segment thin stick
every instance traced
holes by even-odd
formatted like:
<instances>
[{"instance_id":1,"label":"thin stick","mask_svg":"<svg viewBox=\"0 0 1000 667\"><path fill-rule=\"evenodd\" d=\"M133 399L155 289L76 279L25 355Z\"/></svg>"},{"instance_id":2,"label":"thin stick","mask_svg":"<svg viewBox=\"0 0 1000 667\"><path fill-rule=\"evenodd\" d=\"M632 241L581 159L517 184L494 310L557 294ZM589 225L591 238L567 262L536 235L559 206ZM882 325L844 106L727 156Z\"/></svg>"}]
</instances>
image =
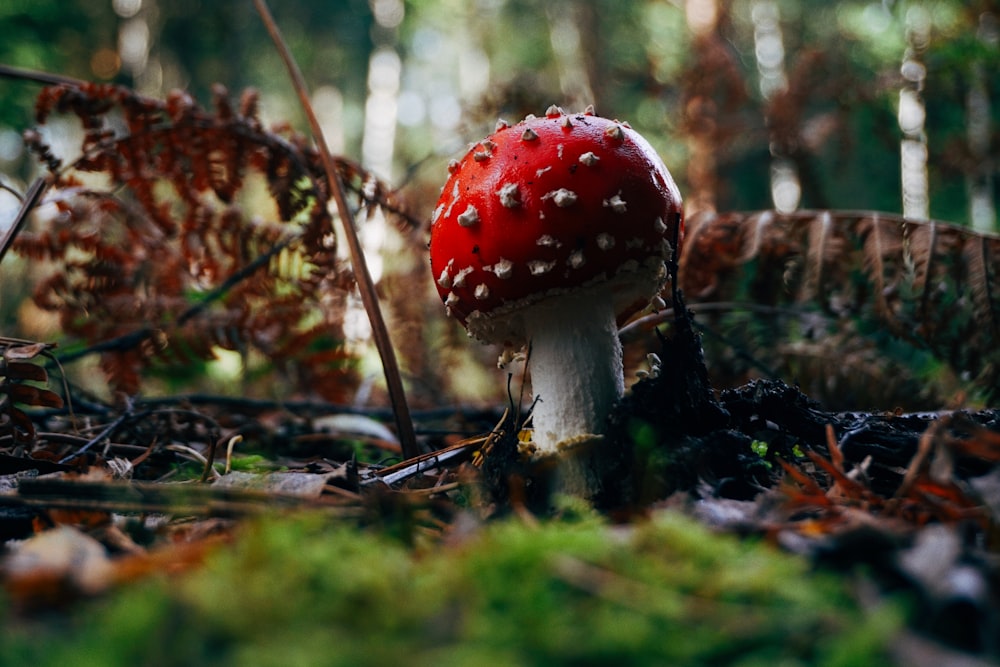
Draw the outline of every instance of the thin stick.
<instances>
[{"instance_id":1,"label":"thin stick","mask_svg":"<svg viewBox=\"0 0 1000 667\"><path fill-rule=\"evenodd\" d=\"M39 178L34 181L24 197L19 211L13 222L0 239L0 261L1 263L6 253L28 218L28 215L40 198L45 188L46 183L44 178Z\"/></svg>"},{"instance_id":2,"label":"thin stick","mask_svg":"<svg viewBox=\"0 0 1000 667\"><path fill-rule=\"evenodd\" d=\"M348 206L335 164L310 101L305 81L264 0L254 0L255 6L288 70L293 85L307 118L325 168L330 186L345 233L355 277L363 304L369 318L375 343L380 356L404 457L411 458L419 455L412 423L403 388L398 365L389 335L379 307L378 299L353 222L353 217Z\"/></svg>"},{"instance_id":3,"label":"thin stick","mask_svg":"<svg viewBox=\"0 0 1000 667\"><path fill-rule=\"evenodd\" d=\"M85 82L82 80L55 74L21 68L0 64L0 77L16 79L27 81L47 86L58 85L78 86Z\"/></svg>"}]
</instances>

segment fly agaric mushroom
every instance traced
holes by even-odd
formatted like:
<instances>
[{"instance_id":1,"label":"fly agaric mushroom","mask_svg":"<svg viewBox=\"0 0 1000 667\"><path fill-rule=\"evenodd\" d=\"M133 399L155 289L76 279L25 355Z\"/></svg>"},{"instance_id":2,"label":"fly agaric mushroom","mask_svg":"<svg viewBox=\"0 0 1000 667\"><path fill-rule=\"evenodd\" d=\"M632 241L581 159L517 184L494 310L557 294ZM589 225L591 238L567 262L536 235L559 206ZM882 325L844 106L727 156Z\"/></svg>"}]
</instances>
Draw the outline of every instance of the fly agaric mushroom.
<instances>
[{"instance_id":1,"label":"fly agaric mushroom","mask_svg":"<svg viewBox=\"0 0 1000 667\"><path fill-rule=\"evenodd\" d=\"M612 408L624 393L623 363L617 325L655 299L667 279L665 262L673 257L671 242L683 229L681 198L673 179L652 147L625 123L598 117L590 106L583 114L568 114L553 105L542 118L530 116L513 127L500 120L494 134L472 146L460 161L453 161L431 224L430 259L436 286L450 316L457 318L473 337L487 343L504 343L510 350L529 343L532 390L538 401L532 414L534 448L539 455L554 454L599 435ZM572 464L560 482L563 489L593 495L593 474Z\"/></svg>"}]
</instances>

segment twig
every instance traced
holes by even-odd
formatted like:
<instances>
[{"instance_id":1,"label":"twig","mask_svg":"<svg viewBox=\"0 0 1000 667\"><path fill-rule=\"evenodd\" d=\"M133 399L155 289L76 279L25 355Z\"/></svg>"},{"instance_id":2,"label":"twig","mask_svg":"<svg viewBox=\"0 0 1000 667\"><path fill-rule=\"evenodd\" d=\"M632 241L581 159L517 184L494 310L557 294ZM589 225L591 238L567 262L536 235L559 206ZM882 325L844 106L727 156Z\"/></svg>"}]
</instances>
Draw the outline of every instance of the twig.
<instances>
[{"instance_id":1,"label":"twig","mask_svg":"<svg viewBox=\"0 0 1000 667\"><path fill-rule=\"evenodd\" d=\"M64 464L76 457L88 451L103 440L110 438L111 434L125 424L142 420L154 415L158 417L168 415L179 417L186 417L192 420L204 422L210 430L209 436L212 441L217 439L222 429L218 422L209 416L193 410L179 409L145 409L133 412L135 406L131 406L129 410L120 415L107 425L95 436L78 449L62 458L57 462Z\"/></svg>"},{"instance_id":2,"label":"twig","mask_svg":"<svg viewBox=\"0 0 1000 667\"><path fill-rule=\"evenodd\" d=\"M152 414L153 410L147 410L136 414L124 413L109 424L81 447L59 460L58 463L65 464L84 453L109 436L126 422L133 419L140 419Z\"/></svg>"},{"instance_id":3,"label":"twig","mask_svg":"<svg viewBox=\"0 0 1000 667\"><path fill-rule=\"evenodd\" d=\"M307 87L301 72L264 0L254 0L255 6L288 70L291 81L306 115L326 171L330 187L347 240L352 264L362 301L370 321L374 340L381 359L403 453L406 458L417 457L419 453L397 361L379 305L377 296L353 222L353 217L345 197L337 169L309 99Z\"/></svg>"},{"instance_id":4,"label":"twig","mask_svg":"<svg viewBox=\"0 0 1000 667\"><path fill-rule=\"evenodd\" d=\"M267 251L262 254L228 277L219 285L201 297L198 303L190 307L178 316L175 325L182 325L204 312L211 304L225 296L234 287L243 280L249 277L259 269L267 266L272 259L289 246L296 239L292 237L277 243Z\"/></svg>"},{"instance_id":5,"label":"twig","mask_svg":"<svg viewBox=\"0 0 1000 667\"><path fill-rule=\"evenodd\" d=\"M89 355L110 351L123 351L132 349L138 346L148 339L153 338L160 329L144 327L139 329L90 345L75 350L71 349L64 353L53 356L53 364L67 364Z\"/></svg>"},{"instance_id":6,"label":"twig","mask_svg":"<svg viewBox=\"0 0 1000 667\"><path fill-rule=\"evenodd\" d=\"M474 450L481 446L487 439L486 437L477 437L456 444L432 453L422 455L413 460L408 460L378 471L373 478L365 481L366 485L378 481L390 486L425 471L437 468L447 463L454 462L466 456L471 456Z\"/></svg>"},{"instance_id":7,"label":"twig","mask_svg":"<svg viewBox=\"0 0 1000 667\"><path fill-rule=\"evenodd\" d=\"M26 221L30 212L34 207L41 196L46 186L46 181L42 178L38 178L33 183L23 198L20 210L12 223L0 239L0 262L2 262L7 251Z\"/></svg>"},{"instance_id":8,"label":"twig","mask_svg":"<svg viewBox=\"0 0 1000 667\"><path fill-rule=\"evenodd\" d=\"M463 485L459 482L450 482L452 483L443 484L432 487L418 489L408 490L405 492L412 497L417 496L429 496L446 493L446 492L460 488Z\"/></svg>"},{"instance_id":9,"label":"twig","mask_svg":"<svg viewBox=\"0 0 1000 667\"><path fill-rule=\"evenodd\" d=\"M160 512L178 515L234 517L264 514L280 509L322 509L344 518L359 516L364 510L339 498L301 496L252 490L219 488L208 485L174 485L146 482L84 482L74 479L29 478L19 481L18 495L0 495L0 507L33 507L140 513Z\"/></svg>"},{"instance_id":10,"label":"twig","mask_svg":"<svg viewBox=\"0 0 1000 667\"><path fill-rule=\"evenodd\" d=\"M202 483L207 482L214 471L214 462L220 438L212 438L209 443L208 451L205 457L206 460L200 480Z\"/></svg>"},{"instance_id":11,"label":"twig","mask_svg":"<svg viewBox=\"0 0 1000 667\"><path fill-rule=\"evenodd\" d=\"M226 454L226 460L224 474L230 474L232 467L232 457L235 446L244 440L242 435L234 435L228 440Z\"/></svg>"},{"instance_id":12,"label":"twig","mask_svg":"<svg viewBox=\"0 0 1000 667\"><path fill-rule=\"evenodd\" d=\"M0 64L0 76L4 77L29 81L47 86L52 85L62 85L77 86L81 84L82 80L51 73L37 71Z\"/></svg>"}]
</instances>

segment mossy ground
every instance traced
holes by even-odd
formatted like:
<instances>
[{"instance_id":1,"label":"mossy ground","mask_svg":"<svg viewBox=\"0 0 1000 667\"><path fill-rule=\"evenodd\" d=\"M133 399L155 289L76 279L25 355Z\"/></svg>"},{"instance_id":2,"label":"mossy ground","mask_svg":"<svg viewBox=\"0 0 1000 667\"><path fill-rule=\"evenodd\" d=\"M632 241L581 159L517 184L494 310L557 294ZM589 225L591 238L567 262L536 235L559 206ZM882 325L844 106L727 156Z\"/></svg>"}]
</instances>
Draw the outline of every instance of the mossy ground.
<instances>
[{"instance_id":1,"label":"mossy ground","mask_svg":"<svg viewBox=\"0 0 1000 667\"><path fill-rule=\"evenodd\" d=\"M227 665L293 667L297 665L881 665L901 617L896 608L860 609L843 579L811 571L805 562L758 542L717 535L679 515L663 511L650 520L619 528L587 513L535 525L512 519L483 524L458 520L444 540L407 545L372 528L357 529L313 515L272 517L245 523L232 543L217 550L203 568L181 576L158 575L77 607L58 622L8 618L0 647L0 663L38 666Z\"/></svg>"}]
</instances>

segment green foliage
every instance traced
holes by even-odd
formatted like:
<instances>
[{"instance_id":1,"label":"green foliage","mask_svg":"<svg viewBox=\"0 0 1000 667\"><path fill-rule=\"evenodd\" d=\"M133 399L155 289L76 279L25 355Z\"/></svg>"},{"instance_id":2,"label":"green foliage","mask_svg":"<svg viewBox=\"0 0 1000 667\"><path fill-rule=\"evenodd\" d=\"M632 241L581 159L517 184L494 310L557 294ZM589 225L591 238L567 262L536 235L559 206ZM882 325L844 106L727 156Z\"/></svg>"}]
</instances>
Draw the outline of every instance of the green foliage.
<instances>
[{"instance_id":1,"label":"green foliage","mask_svg":"<svg viewBox=\"0 0 1000 667\"><path fill-rule=\"evenodd\" d=\"M231 463L231 469L235 471L254 473L266 473L274 471L275 467L274 463L269 459L259 454L248 454L246 455L233 457Z\"/></svg>"},{"instance_id":2,"label":"green foliage","mask_svg":"<svg viewBox=\"0 0 1000 667\"><path fill-rule=\"evenodd\" d=\"M768 451L769 447L768 443L763 441L757 440L753 440L750 445L753 452L762 458L767 456Z\"/></svg>"},{"instance_id":3,"label":"green foliage","mask_svg":"<svg viewBox=\"0 0 1000 667\"><path fill-rule=\"evenodd\" d=\"M591 517L532 526L510 522L488 525L464 540L412 550L383 536L328 524L317 517L272 519L249 524L236 542L215 555L205 569L188 576L136 585L76 613L65 628L41 630L8 622L0 649L2 664L73 665L504 665L862 665L883 663L885 646L898 624L898 610L860 611L844 586L829 576L809 572L804 562L763 545L715 535L677 515L662 514L633 529L613 528Z\"/></svg>"}]
</instances>

